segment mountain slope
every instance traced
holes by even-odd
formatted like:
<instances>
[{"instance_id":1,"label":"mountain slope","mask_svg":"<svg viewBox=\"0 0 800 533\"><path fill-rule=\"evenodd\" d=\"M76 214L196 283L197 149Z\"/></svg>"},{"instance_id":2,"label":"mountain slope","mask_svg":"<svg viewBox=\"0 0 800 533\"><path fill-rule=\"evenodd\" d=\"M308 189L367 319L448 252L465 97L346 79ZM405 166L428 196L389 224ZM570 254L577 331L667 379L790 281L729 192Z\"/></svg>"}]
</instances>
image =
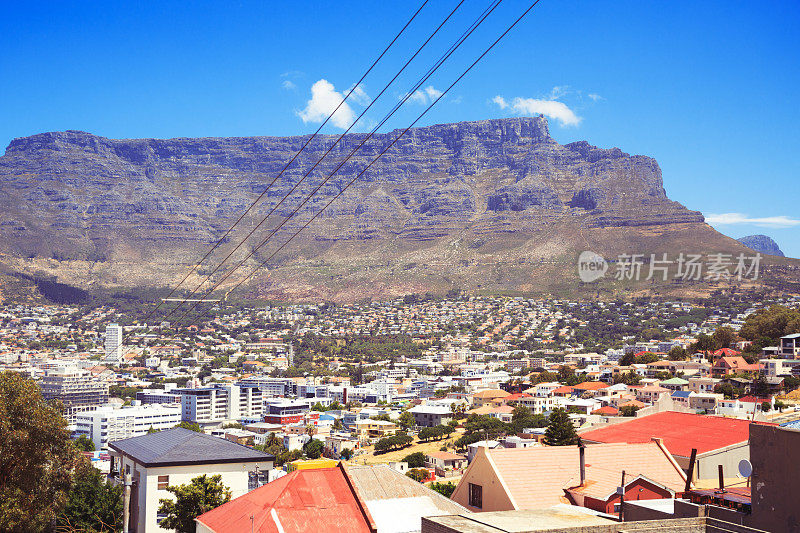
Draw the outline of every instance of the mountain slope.
<instances>
[{"instance_id":1,"label":"mountain slope","mask_svg":"<svg viewBox=\"0 0 800 533\"><path fill-rule=\"evenodd\" d=\"M589 248L609 258L621 253L750 252L747 248L704 224L702 215L666 198L659 166L653 158L626 154L618 149L600 149L583 142L560 145L549 136L546 119L537 117L438 125L411 130L348 190L255 277L254 294L267 297L353 299L459 287L473 290L546 292L567 290L576 285L575 264L579 252ZM69 130L13 140L0 160L0 245L9 265L20 271L56 276L61 281L87 287L162 287L174 284L267 186L308 137L280 137L113 140ZM231 238L234 242L297 185L295 192L256 233L260 237L234 255L240 259L301 202L366 136L349 134L301 185L302 176L334 143L336 136L319 136L267 192L265 199ZM251 268L270 254L361 171L399 132L391 132L373 137L265 247L246 263Z\"/></svg>"}]
</instances>

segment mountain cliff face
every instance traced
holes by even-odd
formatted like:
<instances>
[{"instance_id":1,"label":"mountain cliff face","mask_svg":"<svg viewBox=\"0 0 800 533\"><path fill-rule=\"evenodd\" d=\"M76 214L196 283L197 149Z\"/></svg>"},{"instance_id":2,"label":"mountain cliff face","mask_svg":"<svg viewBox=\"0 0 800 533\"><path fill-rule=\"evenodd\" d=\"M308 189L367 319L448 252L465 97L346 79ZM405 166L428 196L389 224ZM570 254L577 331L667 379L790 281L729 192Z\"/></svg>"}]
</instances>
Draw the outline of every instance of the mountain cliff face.
<instances>
[{"instance_id":1,"label":"mountain cliff face","mask_svg":"<svg viewBox=\"0 0 800 533\"><path fill-rule=\"evenodd\" d=\"M439 125L411 130L270 264L270 271L256 276L261 294L291 297L316 294L336 298L337 291L346 291L344 298L383 295L451 286L484 290L535 289L537 273L545 263L571 262L581 248L611 254L644 247L643 252L673 249L682 242L713 248L745 249L704 224L702 215L666 198L659 166L652 158L592 146L584 141L561 146L549 136L547 121L542 116ZM267 187L308 137L199 138L113 140L75 130L14 139L0 159L0 249L16 269L42 271L66 282L103 286L169 286L216 241L262 191L266 196L230 241L248 231L300 181L304 174L333 144L337 136L318 136L274 184ZM373 136L255 257L265 258L334 196L398 135L397 131ZM264 237L291 212L366 136L353 133L340 142L255 235ZM248 244L236 257L251 249Z\"/></svg>"},{"instance_id":2,"label":"mountain cliff face","mask_svg":"<svg viewBox=\"0 0 800 533\"><path fill-rule=\"evenodd\" d=\"M751 235L736 239L741 243L751 249L761 253L773 255L781 257L785 256L777 243L773 239L768 236L758 234L760 235Z\"/></svg>"}]
</instances>

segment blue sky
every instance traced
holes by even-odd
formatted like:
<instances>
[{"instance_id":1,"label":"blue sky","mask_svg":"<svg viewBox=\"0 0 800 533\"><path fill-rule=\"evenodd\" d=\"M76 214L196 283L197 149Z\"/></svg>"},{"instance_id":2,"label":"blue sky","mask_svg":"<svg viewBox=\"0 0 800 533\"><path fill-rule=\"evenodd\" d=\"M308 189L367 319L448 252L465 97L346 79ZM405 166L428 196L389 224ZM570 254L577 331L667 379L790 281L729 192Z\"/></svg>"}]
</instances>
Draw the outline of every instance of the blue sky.
<instances>
[{"instance_id":1,"label":"blue sky","mask_svg":"<svg viewBox=\"0 0 800 533\"><path fill-rule=\"evenodd\" d=\"M562 143L585 139L596 145L655 157L661 166L668 196L709 216L716 228L734 238L759 232L772 236L789 256L800 257L800 105L795 101L800 80L800 5L796 2L713 2L569 1L543 0L515 30L420 123L425 124L494 118L542 111L550 116L552 137ZM277 135L303 134L316 130L318 113L334 93L349 89L421 2L368 2L185 2L133 3L110 10L106 2L5 3L0 27L0 144L6 146L11 139L45 131L78 129L113 138ZM366 98L374 96L424 38L456 4L455 0L433 0L362 86L364 96L349 108L357 114ZM439 36L368 114L365 125L378 119L489 2L467 0ZM529 4L516 0L506 0L431 80L429 94L441 90ZM413 99L384 129L406 126L423 108L424 92ZM317 97L309 108L312 85L317 84ZM326 131L342 131L333 124Z\"/></svg>"}]
</instances>

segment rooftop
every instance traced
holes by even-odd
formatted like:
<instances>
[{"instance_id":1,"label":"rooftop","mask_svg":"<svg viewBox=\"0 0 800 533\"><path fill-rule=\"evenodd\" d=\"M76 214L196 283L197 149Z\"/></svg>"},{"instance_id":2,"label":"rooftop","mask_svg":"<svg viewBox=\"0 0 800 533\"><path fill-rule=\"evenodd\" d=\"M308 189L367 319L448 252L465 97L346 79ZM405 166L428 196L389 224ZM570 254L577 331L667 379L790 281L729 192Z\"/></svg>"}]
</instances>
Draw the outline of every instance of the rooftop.
<instances>
[{"instance_id":1,"label":"rooftop","mask_svg":"<svg viewBox=\"0 0 800 533\"><path fill-rule=\"evenodd\" d=\"M648 442L654 437L663 439L664 445L674 456L689 457L692 448L696 448L700 454L748 441L750 421L719 417L667 411L638 418L629 421L590 431L580 434L584 441L607 443L641 443Z\"/></svg>"},{"instance_id":2,"label":"rooftop","mask_svg":"<svg viewBox=\"0 0 800 533\"><path fill-rule=\"evenodd\" d=\"M182 428L175 428L109 443L110 448L129 457L146 467L157 466L170 466L200 464L212 464L238 462L274 461L275 457L231 441Z\"/></svg>"}]
</instances>

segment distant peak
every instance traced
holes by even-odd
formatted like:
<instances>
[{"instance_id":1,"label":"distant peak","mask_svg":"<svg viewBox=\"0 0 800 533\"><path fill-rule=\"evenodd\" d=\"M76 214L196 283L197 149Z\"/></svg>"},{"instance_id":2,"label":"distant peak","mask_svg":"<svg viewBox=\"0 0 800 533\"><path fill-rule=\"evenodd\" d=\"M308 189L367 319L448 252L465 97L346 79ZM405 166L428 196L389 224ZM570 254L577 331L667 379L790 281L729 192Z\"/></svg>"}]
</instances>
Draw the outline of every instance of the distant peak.
<instances>
[{"instance_id":1,"label":"distant peak","mask_svg":"<svg viewBox=\"0 0 800 533\"><path fill-rule=\"evenodd\" d=\"M777 256L786 257L778 245L771 237L760 234L742 237L736 240L749 248L758 252Z\"/></svg>"}]
</instances>

